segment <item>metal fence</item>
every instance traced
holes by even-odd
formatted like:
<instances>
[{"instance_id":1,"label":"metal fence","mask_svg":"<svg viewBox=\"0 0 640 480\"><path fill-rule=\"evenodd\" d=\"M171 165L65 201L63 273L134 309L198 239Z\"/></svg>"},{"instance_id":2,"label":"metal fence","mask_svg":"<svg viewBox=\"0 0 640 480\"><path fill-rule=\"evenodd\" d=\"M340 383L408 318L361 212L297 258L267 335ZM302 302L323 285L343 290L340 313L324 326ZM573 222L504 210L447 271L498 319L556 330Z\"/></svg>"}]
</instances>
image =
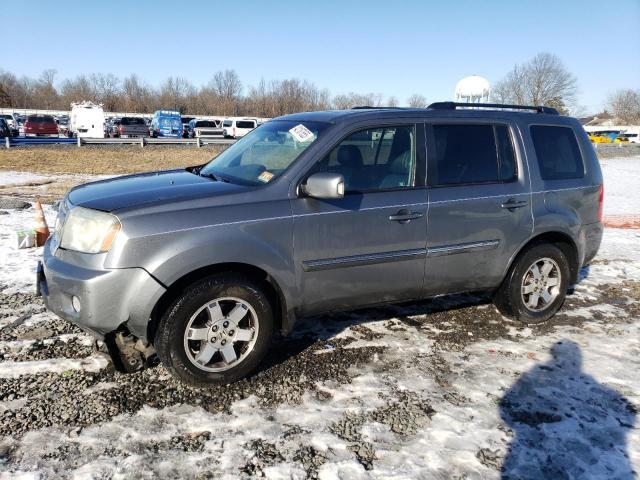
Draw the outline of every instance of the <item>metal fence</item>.
<instances>
[{"instance_id":1,"label":"metal fence","mask_svg":"<svg viewBox=\"0 0 640 480\"><path fill-rule=\"evenodd\" d=\"M138 145L142 147L149 145L193 145L197 147L201 147L207 145L228 145L233 144L236 140L212 137L200 137L191 139L177 138L168 138L162 137L156 138L148 137L126 138L76 138L54 137L5 137L5 144L6 148L21 146L54 145L59 144L76 145L79 147L87 145Z\"/></svg>"}]
</instances>

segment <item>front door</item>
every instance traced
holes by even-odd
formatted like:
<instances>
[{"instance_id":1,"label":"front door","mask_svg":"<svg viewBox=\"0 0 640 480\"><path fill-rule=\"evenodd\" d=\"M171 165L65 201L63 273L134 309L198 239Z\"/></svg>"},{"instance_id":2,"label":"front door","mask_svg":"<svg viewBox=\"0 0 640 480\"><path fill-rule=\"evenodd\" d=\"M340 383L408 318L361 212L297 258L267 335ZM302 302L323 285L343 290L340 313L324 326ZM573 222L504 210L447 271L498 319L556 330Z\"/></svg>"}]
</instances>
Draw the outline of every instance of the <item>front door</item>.
<instances>
[{"instance_id":1,"label":"front door","mask_svg":"<svg viewBox=\"0 0 640 480\"><path fill-rule=\"evenodd\" d=\"M304 303L302 309L305 314L327 310L342 309L397 300L418 298L422 290L426 249L426 224L427 220L424 151L424 130L412 124L369 128L355 132L342 141L311 169L310 174L318 172L340 172L345 178L345 196L336 200L324 200L301 196L292 201L294 224L294 255Z\"/></svg>"},{"instance_id":2,"label":"front door","mask_svg":"<svg viewBox=\"0 0 640 480\"><path fill-rule=\"evenodd\" d=\"M530 236L533 228L528 177L519 145L514 127L507 123L463 122L436 123L427 126L428 144L428 177L429 193L427 261L425 279L425 296L495 287L499 284L511 257Z\"/></svg>"}]
</instances>

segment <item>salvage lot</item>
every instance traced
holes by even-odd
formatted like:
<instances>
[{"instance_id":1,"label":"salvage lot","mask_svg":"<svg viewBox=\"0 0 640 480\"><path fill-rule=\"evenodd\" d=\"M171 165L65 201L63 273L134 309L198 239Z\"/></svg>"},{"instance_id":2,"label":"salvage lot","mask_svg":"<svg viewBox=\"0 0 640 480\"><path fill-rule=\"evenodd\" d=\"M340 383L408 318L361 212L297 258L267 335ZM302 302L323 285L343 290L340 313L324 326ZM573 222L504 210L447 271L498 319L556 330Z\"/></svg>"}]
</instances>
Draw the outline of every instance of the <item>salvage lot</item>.
<instances>
[{"instance_id":1,"label":"salvage lot","mask_svg":"<svg viewBox=\"0 0 640 480\"><path fill-rule=\"evenodd\" d=\"M317 317L300 321L292 336L278 341L259 373L236 384L198 392L177 384L160 365L129 376L114 372L109 362L94 349L92 339L44 310L42 302L33 295L33 267L40 249L15 250L15 230L32 222L33 209L11 210L0 216L0 413L0 472L8 479L20 474L50 478L63 476L208 478L269 475L278 478L498 478L502 464L508 473L553 478L566 471L574 477L631 478L631 469L640 470L640 433L636 425L640 402L640 230L607 229L599 257L582 272L582 280L557 317L543 326L524 327L501 317L485 297L465 295L443 297L428 301ZM602 160L606 186L605 214L640 213L640 194L637 190L640 156ZM29 194L42 193L53 184L36 184L34 178L72 183L89 179L88 174L110 174L110 170L74 170L70 167L31 174L0 173L13 196L30 187ZM17 166L0 157L0 168L15 170ZM55 211L46 205L48 224L54 225ZM52 172L63 172L73 177L61 177ZM117 165L129 163L124 155Z\"/></svg>"}]
</instances>

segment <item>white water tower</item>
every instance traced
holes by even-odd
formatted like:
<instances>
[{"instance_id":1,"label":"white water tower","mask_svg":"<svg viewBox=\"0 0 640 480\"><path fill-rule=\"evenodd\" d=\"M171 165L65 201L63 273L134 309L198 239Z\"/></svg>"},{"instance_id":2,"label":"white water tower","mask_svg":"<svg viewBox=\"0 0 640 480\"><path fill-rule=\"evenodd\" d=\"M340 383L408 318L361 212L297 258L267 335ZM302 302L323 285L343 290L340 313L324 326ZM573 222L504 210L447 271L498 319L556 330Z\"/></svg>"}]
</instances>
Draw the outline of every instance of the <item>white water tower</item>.
<instances>
[{"instance_id":1,"label":"white water tower","mask_svg":"<svg viewBox=\"0 0 640 480\"><path fill-rule=\"evenodd\" d=\"M490 89L490 84L486 78L476 75L471 75L460 80L455 87L455 102L482 103L486 103L489 101Z\"/></svg>"}]
</instances>

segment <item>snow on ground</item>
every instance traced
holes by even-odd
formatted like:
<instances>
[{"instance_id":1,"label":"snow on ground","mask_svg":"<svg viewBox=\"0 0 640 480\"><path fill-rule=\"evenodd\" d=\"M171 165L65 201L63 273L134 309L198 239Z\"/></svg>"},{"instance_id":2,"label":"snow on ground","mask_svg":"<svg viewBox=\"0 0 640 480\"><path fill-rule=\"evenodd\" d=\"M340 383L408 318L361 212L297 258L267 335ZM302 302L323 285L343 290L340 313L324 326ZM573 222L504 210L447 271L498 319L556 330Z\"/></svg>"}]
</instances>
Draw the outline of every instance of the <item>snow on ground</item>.
<instances>
[{"instance_id":1,"label":"snow on ground","mask_svg":"<svg viewBox=\"0 0 640 480\"><path fill-rule=\"evenodd\" d=\"M103 365L84 334L46 312L30 292L33 287L32 265L39 251L16 250L8 237L0 236L0 378L0 478L57 478L64 475L80 478L232 478L258 476L273 478L400 478L635 478L640 468L640 432L637 418L640 400L640 230L606 229L602 247L594 263L581 271L581 281L558 315L546 325L525 327L501 317L484 297L458 295L420 302L318 317L302 321L291 337L276 344L263 369L250 380L196 392L176 384L161 366L124 376ZM640 158L603 160L607 213L640 213L640 193L633 181L640 173ZM29 220L30 210L0 216L0 235Z\"/></svg>"}]
</instances>

